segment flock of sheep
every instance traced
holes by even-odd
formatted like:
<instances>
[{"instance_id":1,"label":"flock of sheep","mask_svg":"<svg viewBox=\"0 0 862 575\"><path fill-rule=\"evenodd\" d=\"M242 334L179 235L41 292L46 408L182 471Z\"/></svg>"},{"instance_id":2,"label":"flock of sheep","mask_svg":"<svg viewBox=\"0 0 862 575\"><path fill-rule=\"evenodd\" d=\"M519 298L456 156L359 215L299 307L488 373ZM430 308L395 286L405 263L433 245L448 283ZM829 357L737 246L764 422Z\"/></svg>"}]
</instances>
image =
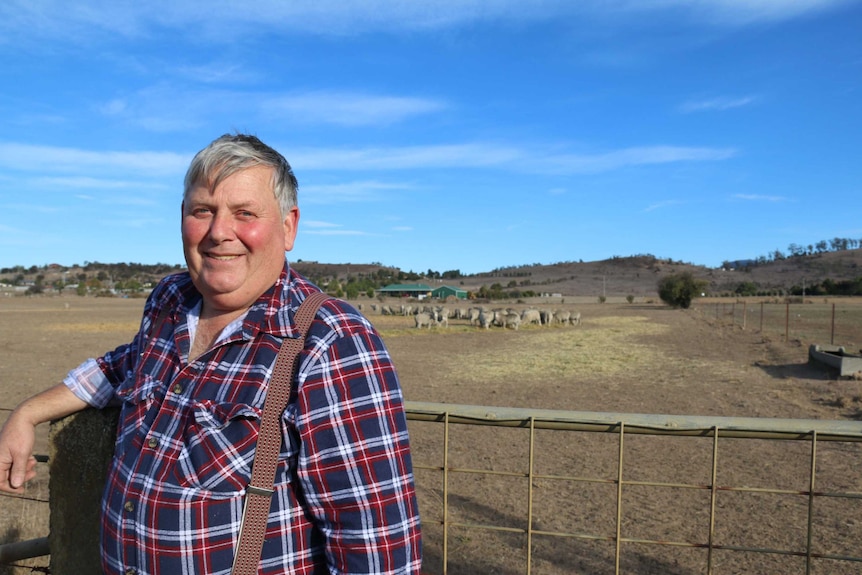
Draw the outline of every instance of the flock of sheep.
<instances>
[{"instance_id":1,"label":"flock of sheep","mask_svg":"<svg viewBox=\"0 0 862 575\"><path fill-rule=\"evenodd\" d=\"M381 305L371 304L372 310L383 315L392 315L413 316L416 328L447 327L449 319L457 319L468 320L471 325L489 329L493 326L518 330L521 325L534 325L547 326L556 324L569 325L581 325L581 313L566 310L526 309L520 312L513 309L488 309L483 307L451 308L444 306Z\"/></svg>"}]
</instances>

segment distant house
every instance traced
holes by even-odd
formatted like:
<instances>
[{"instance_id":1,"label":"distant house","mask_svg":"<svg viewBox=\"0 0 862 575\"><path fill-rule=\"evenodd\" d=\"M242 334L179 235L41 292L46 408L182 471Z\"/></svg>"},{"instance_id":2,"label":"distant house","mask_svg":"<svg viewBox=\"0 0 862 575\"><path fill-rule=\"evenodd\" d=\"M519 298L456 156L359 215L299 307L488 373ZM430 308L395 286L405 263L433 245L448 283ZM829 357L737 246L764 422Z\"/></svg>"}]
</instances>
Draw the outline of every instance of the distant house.
<instances>
[{"instance_id":1,"label":"distant house","mask_svg":"<svg viewBox=\"0 0 862 575\"><path fill-rule=\"evenodd\" d=\"M467 299L467 291L459 288L448 286L441 286L431 291L431 297L444 300L450 297L454 297L458 299Z\"/></svg>"},{"instance_id":2,"label":"distant house","mask_svg":"<svg viewBox=\"0 0 862 575\"><path fill-rule=\"evenodd\" d=\"M397 297L415 297L419 299L423 299L430 296L432 289L431 287L425 284L392 284L376 290L379 295L383 295Z\"/></svg>"}]
</instances>

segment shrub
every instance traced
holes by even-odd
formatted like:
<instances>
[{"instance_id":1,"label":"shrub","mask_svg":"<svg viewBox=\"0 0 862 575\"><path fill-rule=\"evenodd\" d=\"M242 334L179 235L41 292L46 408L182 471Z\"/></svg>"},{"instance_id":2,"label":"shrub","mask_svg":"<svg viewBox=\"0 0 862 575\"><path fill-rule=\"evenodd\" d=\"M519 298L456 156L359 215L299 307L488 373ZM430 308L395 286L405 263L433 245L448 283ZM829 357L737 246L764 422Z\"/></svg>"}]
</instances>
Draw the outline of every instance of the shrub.
<instances>
[{"instance_id":1,"label":"shrub","mask_svg":"<svg viewBox=\"0 0 862 575\"><path fill-rule=\"evenodd\" d=\"M735 290L735 294L741 296L752 296L757 295L758 291L758 286L756 283L749 281L738 284Z\"/></svg>"},{"instance_id":2,"label":"shrub","mask_svg":"<svg viewBox=\"0 0 862 575\"><path fill-rule=\"evenodd\" d=\"M697 279L689 272L676 273L665 277L660 280L658 286L658 292L661 300L675 308L681 308L685 309L689 308L693 299L698 296L706 289L707 281Z\"/></svg>"},{"instance_id":3,"label":"shrub","mask_svg":"<svg viewBox=\"0 0 862 575\"><path fill-rule=\"evenodd\" d=\"M632 304L634 301L635 297L632 295L627 295L626 297L626 301L630 304Z\"/></svg>"}]
</instances>

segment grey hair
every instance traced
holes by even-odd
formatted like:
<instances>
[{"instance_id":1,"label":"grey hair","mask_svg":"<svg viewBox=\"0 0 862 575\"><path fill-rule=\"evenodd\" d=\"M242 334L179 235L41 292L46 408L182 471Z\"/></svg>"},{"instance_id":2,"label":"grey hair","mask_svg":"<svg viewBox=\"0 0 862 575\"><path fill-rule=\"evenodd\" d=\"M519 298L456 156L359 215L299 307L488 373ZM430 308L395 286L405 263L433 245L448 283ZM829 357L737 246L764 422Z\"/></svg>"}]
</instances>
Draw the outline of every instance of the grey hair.
<instances>
[{"instance_id":1,"label":"grey hair","mask_svg":"<svg viewBox=\"0 0 862 575\"><path fill-rule=\"evenodd\" d=\"M258 166L273 167L272 189L280 208L282 217L285 217L292 208L297 205L297 196L298 182L287 160L278 152L264 143L255 136L242 134L225 134L215 140L195 155L187 171L184 182L184 200L195 185L202 183L213 189L224 179L241 170Z\"/></svg>"}]
</instances>

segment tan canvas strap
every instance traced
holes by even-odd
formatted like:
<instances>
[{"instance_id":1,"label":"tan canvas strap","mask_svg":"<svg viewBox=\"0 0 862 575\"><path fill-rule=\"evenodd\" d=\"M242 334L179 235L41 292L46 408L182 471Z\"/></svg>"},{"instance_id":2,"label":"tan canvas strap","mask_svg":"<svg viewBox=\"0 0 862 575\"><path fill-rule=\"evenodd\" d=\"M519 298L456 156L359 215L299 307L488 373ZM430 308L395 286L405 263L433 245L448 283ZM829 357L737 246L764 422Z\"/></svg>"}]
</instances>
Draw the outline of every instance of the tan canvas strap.
<instances>
[{"instance_id":1,"label":"tan canvas strap","mask_svg":"<svg viewBox=\"0 0 862 575\"><path fill-rule=\"evenodd\" d=\"M257 573L265 536L278 459L282 438L280 420L288 402L298 356L305 346L306 334L321 304L331 297L319 291L307 297L296 312L295 321L299 334L298 338L285 339L278 353L264 403L251 480L247 491L237 551L231 574L236 575L252 575Z\"/></svg>"}]
</instances>

